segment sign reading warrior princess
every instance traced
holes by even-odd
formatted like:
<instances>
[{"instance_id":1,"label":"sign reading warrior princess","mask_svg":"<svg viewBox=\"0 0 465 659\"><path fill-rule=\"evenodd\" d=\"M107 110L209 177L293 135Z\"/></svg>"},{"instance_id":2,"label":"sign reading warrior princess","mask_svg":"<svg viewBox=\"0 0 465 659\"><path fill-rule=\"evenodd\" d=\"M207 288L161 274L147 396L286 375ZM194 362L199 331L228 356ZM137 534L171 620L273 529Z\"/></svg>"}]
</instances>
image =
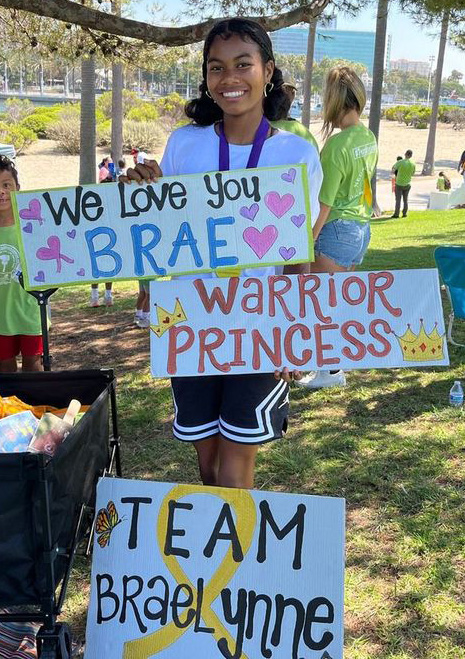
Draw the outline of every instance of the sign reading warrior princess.
<instances>
[{"instance_id":1,"label":"sign reading warrior princess","mask_svg":"<svg viewBox=\"0 0 465 659\"><path fill-rule=\"evenodd\" d=\"M22 254L24 280L27 290L95 281L153 278L165 275L273 265L282 265L311 261L313 256L307 174L305 164L291 166L241 170L162 178L156 183L145 185L119 183L42 191L16 193L14 205L16 221Z\"/></svg>"},{"instance_id":2,"label":"sign reading warrior princess","mask_svg":"<svg viewBox=\"0 0 465 659\"><path fill-rule=\"evenodd\" d=\"M97 501L96 540L94 544L90 603L87 622L86 659L223 659L342 659L343 647L344 500L335 498L115 479L105 478L99 482Z\"/></svg>"},{"instance_id":3,"label":"sign reading warrior princess","mask_svg":"<svg viewBox=\"0 0 465 659\"><path fill-rule=\"evenodd\" d=\"M270 276L266 278L248 277L224 279L199 279L151 283L152 322L151 327L151 359L152 373L155 377L270 372L285 367L302 370L409 367L449 364L437 270L394 271Z\"/></svg>"}]
</instances>

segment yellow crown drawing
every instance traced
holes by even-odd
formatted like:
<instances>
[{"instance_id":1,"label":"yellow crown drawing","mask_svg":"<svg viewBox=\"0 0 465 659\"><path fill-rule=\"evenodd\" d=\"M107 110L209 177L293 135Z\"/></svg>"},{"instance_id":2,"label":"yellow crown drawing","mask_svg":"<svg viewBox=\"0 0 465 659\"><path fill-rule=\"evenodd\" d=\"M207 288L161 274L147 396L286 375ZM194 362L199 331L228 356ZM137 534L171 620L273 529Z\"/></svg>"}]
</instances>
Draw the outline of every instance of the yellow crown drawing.
<instances>
[{"instance_id":1,"label":"yellow crown drawing","mask_svg":"<svg viewBox=\"0 0 465 659\"><path fill-rule=\"evenodd\" d=\"M173 326L188 319L178 298L177 297L174 312L170 313L160 306L156 304L158 325L151 325L150 328L158 337L160 337Z\"/></svg>"},{"instance_id":2,"label":"yellow crown drawing","mask_svg":"<svg viewBox=\"0 0 465 659\"><path fill-rule=\"evenodd\" d=\"M437 321L432 331L429 335L424 328L423 319L420 319L420 328L418 334L413 333L409 323L405 333L401 336L395 335L402 350L404 361L409 361L418 362L442 360L444 357L443 343L445 334L440 335L437 328Z\"/></svg>"}]
</instances>

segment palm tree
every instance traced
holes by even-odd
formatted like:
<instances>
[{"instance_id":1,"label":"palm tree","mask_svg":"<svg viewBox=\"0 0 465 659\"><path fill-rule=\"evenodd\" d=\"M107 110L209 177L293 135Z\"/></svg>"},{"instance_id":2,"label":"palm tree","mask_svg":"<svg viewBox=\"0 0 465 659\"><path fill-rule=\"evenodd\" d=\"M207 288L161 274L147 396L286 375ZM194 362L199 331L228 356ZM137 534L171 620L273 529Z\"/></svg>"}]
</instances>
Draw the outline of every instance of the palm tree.
<instances>
[{"instance_id":1,"label":"palm tree","mask_svg":"<svg viewBox=\"0 0 465 659\"><path fill-rule=\"evenodd\" d=\"M122 158L123 150L123 66L121 62L114 61L112 65L112 107L111 130L111 154L113 162L117 164L118 160ZM112 6L113 12L116 16L121 16L121 4L120 0L113 0Z\"/></svg>"},{"instance_id":2,"label":"palm tree","mask_svg":"<svg viewBox=\"0 0 465 659\"><path fill-rule=\"evenodd\" d=\"M434 173L434 160L436 133L442 76L444 59L450 16L450 10L446 8L443 12L441 24L441 30L434 89L433 93L431 117L425 158L422 171L422 175L430 175Z\"/></svg>"},{"instance_id":3,"label":"palm tree","mask_svg":"<svg viewBox=\"0 0 465 659\"><path fill-rule=\"evenodd\" d=\"M95 107L95 61L93 57L82 58L81 65L81 100L80 123L81 128L80 133L80 157L79 180L79 184L94 184L96 181L96 130Z\"/></svg>"},{"instance_id":4,"label":"palm tree","mask_svg":"<svg viewBox=\"0 0 465 659\"><path fill-rule=\"evenodd\" d=\"M369 128L374 134L378 142L381 113L382 89L383 85L387 24L389 8L389 0L378 0L375 43L374 54L372 91L369 119ZM372 180L373 208L375 214L379 214L379 208L376 199L376 172Z\"/></svg>"}]
</instances>

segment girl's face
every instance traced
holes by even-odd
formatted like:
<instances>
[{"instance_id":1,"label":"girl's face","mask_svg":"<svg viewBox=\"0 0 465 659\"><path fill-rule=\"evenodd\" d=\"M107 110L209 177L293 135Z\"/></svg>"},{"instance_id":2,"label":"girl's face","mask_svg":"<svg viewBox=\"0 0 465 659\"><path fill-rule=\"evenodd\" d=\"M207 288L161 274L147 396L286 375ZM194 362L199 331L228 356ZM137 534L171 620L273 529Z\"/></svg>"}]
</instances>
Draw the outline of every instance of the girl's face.
<instances>
[{"instance_id":1,"label":"girl's face","mask_svg":"<svg viewBox=\"0 0 465 659\"><path fill-rule=\"evenodd\" d=\"M256 111L263 112L263 93L265 84L271 80L274 68L273 62L269 61L264 65L257 43L250 41L244 41L239 34L233 34L229 39L225 40L218 36L212 42L207 59L207 86L213 99L221 109L225 115L239 116Z\"/></svg>"},{"instance_id":2,"label":"girl's face","mask_svg":"<svg viewBox=\"0 0 465 659\"><path fill-rule=\"evenodd\" d=\"M0 212L5 212L11 210L11 201L10 196L11 192L15 191L19 189L12 175L9 171L3 170L5 171L0 171Z\"/></svg>"}]
</instances>

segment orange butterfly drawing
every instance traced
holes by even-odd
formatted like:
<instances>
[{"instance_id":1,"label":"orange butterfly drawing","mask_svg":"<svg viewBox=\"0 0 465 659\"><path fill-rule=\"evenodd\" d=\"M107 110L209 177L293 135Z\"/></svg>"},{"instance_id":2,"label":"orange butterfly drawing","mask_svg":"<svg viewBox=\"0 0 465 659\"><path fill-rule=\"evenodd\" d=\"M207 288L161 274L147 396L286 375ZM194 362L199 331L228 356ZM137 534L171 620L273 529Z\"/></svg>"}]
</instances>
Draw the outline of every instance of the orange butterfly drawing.
<instances>
[{"instance_id":1,"label":"orange butterfly drawing","mask_svg":"<svg viewBox=\"0 0 465 659\"><path fill-rule=\"evenodd\" d=\"M119 516L113 501L109 501L106 508L103 508L98 511L96 522L96 532L98 537L97 540L99 545L103 548L109 545L112 531L122 520Z\"/></svg>"}]
</instances>

